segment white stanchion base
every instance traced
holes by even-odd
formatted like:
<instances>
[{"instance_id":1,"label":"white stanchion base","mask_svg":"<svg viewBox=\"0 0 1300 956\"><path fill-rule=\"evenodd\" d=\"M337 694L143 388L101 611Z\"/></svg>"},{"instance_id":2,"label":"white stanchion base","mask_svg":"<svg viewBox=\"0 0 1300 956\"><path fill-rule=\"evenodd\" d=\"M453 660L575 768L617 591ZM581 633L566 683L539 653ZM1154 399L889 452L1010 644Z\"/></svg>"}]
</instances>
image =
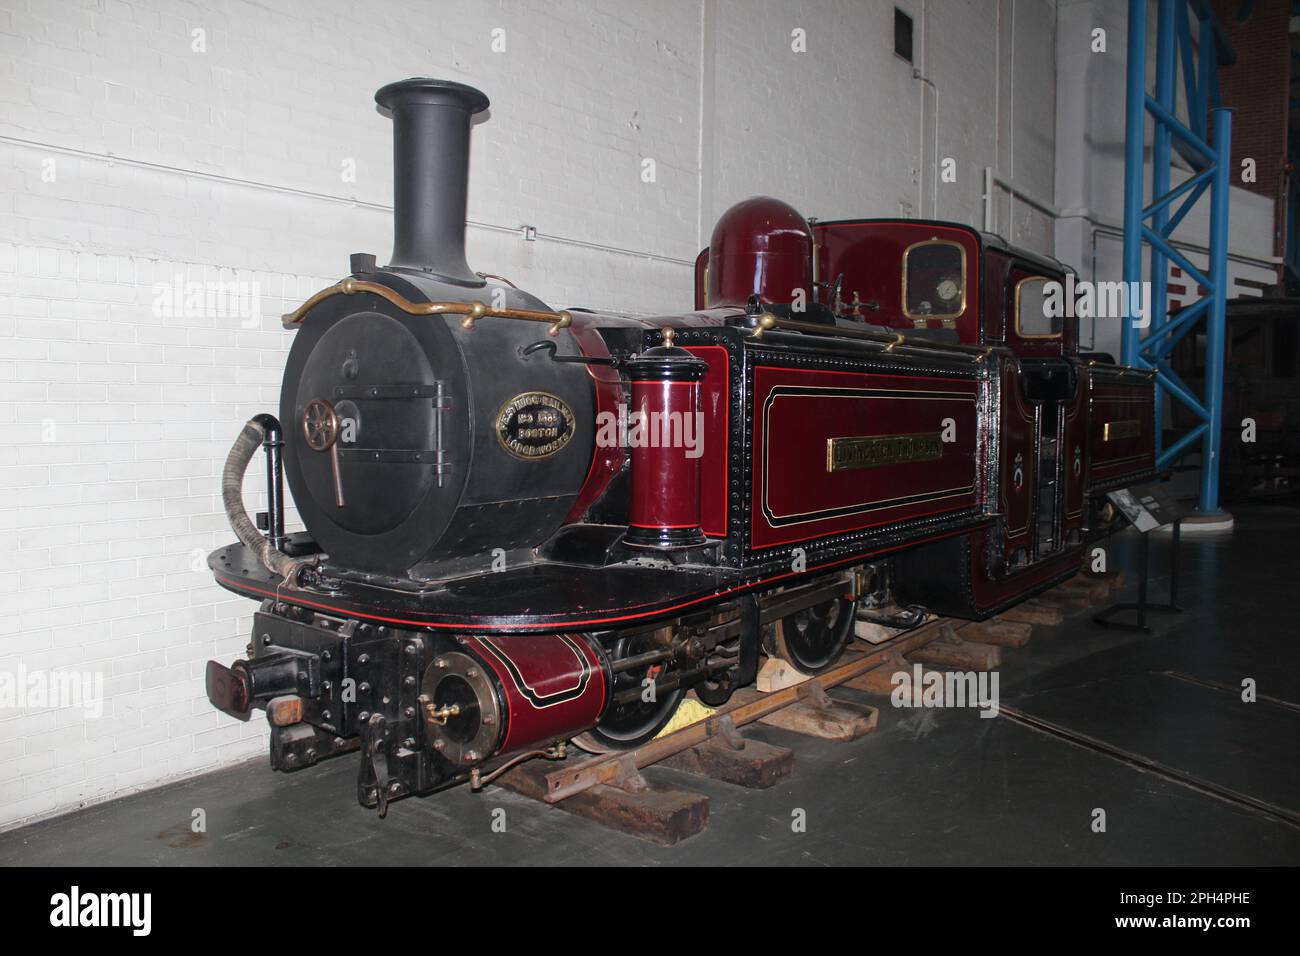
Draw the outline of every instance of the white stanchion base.
<instances>
[{"instance_id":1,"label":"white stanchion base","mask_svg":"<svg viewBox=\"0 0 1300 956\"><path fill-rule=\"evenodd\" d=\"M1188 515L1182 519L1180 534L1185 535L1194 534L1225 533L1233 531L1234 519L1230 512L1222 511L1211 514L1203 514L1196 512ZM1156 529L1163 533L1171 533L1173 525L1169 524Z\"/></svg>"}]
</instances>

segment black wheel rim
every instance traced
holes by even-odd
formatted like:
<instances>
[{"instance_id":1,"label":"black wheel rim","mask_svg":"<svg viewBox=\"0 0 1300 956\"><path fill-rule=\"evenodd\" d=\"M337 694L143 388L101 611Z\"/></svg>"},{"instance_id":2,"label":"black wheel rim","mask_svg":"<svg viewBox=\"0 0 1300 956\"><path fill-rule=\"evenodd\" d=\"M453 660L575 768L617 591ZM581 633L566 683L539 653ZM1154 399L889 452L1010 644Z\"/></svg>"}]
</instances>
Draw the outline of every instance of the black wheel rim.
<instances>
[{"instance_id":1,"label":"black wheel rim","mask_svg":"<svg viewBox=\"0 0 1300 956\"><path fill-rule=\"evenodd\" d=\"M598 742L613 749L631 749L653 739L673 716L685 692L679 688L656 694L653 701L645 701L642 694L632 703L611 706L590 734ZM610 658L614 661L646 652L659 647L647 636L619 639L609 648ZM644 690L643 681L649 676L661 676L654 665L616 674L612 693L616 694L632 688Z\"/></svg>"},{"instance_id":2,"label":"black wheel rim","mask_svg":"<svg viewBox=\"0 0 1300 956\"><path fill-rule=\"evenodd\" d=\"M782 641L784 656L798 669L805 673L816 673L830 667L840 655L852 635L855 602L837 599L798 612L782 621Z\"/></svg>"}]
</instances>

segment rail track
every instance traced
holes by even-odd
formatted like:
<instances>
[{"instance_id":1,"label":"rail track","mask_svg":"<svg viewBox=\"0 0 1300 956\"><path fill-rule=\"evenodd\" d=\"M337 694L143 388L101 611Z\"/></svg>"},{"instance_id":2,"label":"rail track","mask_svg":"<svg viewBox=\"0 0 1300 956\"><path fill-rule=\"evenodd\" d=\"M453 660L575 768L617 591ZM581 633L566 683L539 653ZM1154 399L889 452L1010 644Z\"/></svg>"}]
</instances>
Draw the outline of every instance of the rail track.
<instances>
[{"instance_id":1,"label":"rail track","mask_svg":"<svg viewBox=\"0 0 1300 956\"><path fill-rule=\"evenodd\" d=\"M891 677L899 668L923 667L981 672L1000 667L1002 647L1021 647L1031 638L1034 626L1059 624L1067 613L1094 604L1123 580L1115 574L1099 576L1080 575L999 617L979 623L939 617L874 643L857 639L836 666L810 679L790 672L767 682L770 690L742 689L726 704L696 721L631 750L598 755L568 755L564 760L529 760L491 781L504 788L655 843L670 845L701 831L708 824L708 796L648 781L640 771L657 765L753 789L769 788L794 773L794 749L772 745L740 733L744 726L761 721L805 736L847 742L869 733L877 726L878 709L871 705L830 697L827 692L839 686L887 696L893 688Z\"/></svg>"}]
</instances>

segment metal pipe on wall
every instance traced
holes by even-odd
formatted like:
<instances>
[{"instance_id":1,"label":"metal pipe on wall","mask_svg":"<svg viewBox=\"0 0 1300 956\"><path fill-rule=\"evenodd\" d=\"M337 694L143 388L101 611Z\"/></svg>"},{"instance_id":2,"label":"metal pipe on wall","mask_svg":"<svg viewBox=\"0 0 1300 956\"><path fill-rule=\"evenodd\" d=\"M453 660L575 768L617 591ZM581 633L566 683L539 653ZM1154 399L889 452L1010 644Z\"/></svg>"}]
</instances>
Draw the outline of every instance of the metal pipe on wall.
<instances>
[{"instance_id":1,"label":"metal pipe on wall","mask_svg":"<svg viewBox=\"0 0 1300 956\"><path fill-rule=\"evenodd\" d=\"M392 205L282 185L127 157L0 134L0 143L102 163L109 166L120 165L170 175L338 204L385 213L395 212ZM537 230L529 238L539 241L693 268L693 260L584 240ZM522 228L468 218L466 226L488 232L521 236Z\"/></svg>"},{"instance_id":2,"label":"metal pipe on wall","mask_svg":"<svg viewBox=\"0 0 1300 956\"><path fill-rule=\"evenodd\" d=\"M1203 447L1200 492L1200 510L1205 514L1219 511L1219 464L1222 433L1224 362L1226 331L1225 309L1227 276L1226 255L1228 235L1230 183L1232 110L1228 108L1211 109L1214 144L1218 153L1211 196L1210 227L1210 270L1212 302L1206 318L1207 329L1205 387L1209 415Z\"/></svg>"}]
</instances>

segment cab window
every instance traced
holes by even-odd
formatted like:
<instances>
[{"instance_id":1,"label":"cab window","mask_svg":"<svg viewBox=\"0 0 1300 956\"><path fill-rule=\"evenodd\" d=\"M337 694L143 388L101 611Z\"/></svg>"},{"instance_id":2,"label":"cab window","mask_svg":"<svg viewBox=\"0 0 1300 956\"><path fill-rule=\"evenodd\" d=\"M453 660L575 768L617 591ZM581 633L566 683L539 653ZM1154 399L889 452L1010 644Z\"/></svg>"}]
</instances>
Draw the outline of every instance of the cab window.
<instances>
[{"instance_id":1,"label":"cab window","mask_svg":"<svg viewBox=\"0 0 1300 956\"><path fill-rule=\"evenodd\" d=\"M909 246L904 255L903 282L903 303L906 316L915 319L940 318L954 318L965 312L966 274L965 250L960 244L944 240L929 240Z\"/></svg>"},{"instance_id":2,"label":"cab window","mask_svg":"<svg viewBox=\"0 0 1300 956\"><path fill-rule=\"evenodd\" d=\"M1046 287L1049 280L1043 277L1032 277L1021 280L1016 287L1015 313L1016 317L1016 332L1022 338L1037 338L1044 339L1060 337L1062 332L1062 316L1051 312L1060 312L1059 308L1048 309L1049 298Z\"/></svg>"}]
</instances>

